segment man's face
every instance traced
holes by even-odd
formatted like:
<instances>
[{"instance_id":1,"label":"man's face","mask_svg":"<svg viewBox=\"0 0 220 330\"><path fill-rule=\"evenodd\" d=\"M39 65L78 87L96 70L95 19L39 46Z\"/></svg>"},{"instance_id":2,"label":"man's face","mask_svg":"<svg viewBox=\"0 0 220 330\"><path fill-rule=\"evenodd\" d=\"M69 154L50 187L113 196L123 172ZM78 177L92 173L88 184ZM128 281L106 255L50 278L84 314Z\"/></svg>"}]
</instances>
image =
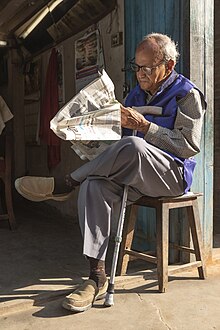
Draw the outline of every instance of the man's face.
<instances>
[{"instance_id":1,"label":"man's face","mask_svg":"<svg viewBox=\"0 0 220 330\"><path fill-rule=\"evenodd\" d=\"M148 49L144 48L146 49L141 49L137 50L135 58L135 63L140 66L145 66L151 68L152 68L151 73L152 74L148 74L143 70L145 69L140 68L138 72L136 72L136 76L142 90L151 92L151 94L154 94L157 90L162 82L166 77L166 73L167 73L165 64L162 60L162 58L159 58L155 59L153 53L153 52Z\"/></svg>"}]
</instances>

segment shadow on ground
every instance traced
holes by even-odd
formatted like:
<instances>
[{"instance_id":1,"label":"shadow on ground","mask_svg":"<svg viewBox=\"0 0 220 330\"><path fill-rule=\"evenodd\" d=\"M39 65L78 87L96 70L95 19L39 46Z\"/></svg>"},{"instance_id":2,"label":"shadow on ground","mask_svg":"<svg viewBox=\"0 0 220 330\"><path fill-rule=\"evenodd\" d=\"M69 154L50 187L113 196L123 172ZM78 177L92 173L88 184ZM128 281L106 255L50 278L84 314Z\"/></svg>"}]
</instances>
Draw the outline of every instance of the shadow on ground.
<instances>
[{"instance_id":1,"label":"shadow on ground","mask_svg":"<svg viewBox=\"0 0 220 330\"><path fill-rule=\"evenodd\" d=\"M34 305L43 304L45 296L48 301L48 294L52 294L51 299L54 300L52 292L56 291L56 298L63 295L75 287L77 283L82 282L82 279L88 276L88 265L86 260L82 255L82 240L77 218L76 216L72 218L63 216L53 207L45 203L34 203L24 200L20 204L15 207L15 211L18 228L16 231L10 231L8 227L7 221L0 223L0 262L1 266L0 279L0 303L5 302L23 300L34 300ZM112 251L114 247L114 241L110 240L106 271L108 275L110 272ZM146 269L146 262L136 262L133 266L129 267L128 273L142 269ZM149 268L153 266L150 263Z\"/></svg>"}]
</instances>

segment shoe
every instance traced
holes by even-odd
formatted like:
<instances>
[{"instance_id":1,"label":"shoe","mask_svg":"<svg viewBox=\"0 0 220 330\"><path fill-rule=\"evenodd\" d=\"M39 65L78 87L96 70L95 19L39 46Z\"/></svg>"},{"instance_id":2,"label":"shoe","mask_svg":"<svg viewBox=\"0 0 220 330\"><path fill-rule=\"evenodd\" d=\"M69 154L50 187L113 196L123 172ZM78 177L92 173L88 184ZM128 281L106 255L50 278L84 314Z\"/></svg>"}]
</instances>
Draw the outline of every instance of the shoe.
<instances>
[{"instance_id":1,"label":"shoe","mask_svg":"<svg viewBox=\"0 0 220 330\"><path fill-rule=\"evenodd\" d=\"M68 193L58 194L53 194L54 188L54 178L52 177L39 177L29 176L25 176L15 180L15 187L19 194L20 194L25 198L32 201L39 202L49 200L61 201L65 201L69 198L72 193L72 192Z\"/></svg>"},{"instance_id":2,"label":"shoe","mask_svg":"<svg viewBox=\"0 0 220 330\"><path fill-rule=\"evenodd\" d=\"M72 293L65 298L62 304L63 307L68 310L75 312L82 312L87 310L92 307L94 301L104 298L106 294L108 286L108 280L106 280L105 284L100 288L98 288L96 284L93 280L89 279L88 279L81 285Z\"/></svg>"}]
</instances>

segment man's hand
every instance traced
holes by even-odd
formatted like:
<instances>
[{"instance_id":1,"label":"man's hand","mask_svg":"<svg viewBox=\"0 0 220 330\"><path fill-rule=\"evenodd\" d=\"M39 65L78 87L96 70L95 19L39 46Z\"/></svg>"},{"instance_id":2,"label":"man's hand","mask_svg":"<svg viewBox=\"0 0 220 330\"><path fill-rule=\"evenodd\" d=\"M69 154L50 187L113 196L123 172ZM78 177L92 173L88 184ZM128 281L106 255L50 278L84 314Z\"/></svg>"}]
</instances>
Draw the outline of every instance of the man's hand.
<instances>
[{"instance_id":1,"label":"man's hand","mask_svg":"<svg viewBox=\"0 0 220 330\"><path fill-rule=\"evenodd\" d=\"M150 124L150 122L145 119L144 116L137 111L129 107L123 107L121 104L121 126L125 128L128 128L134 130L138 130L138 131L143 133L146 134L149 128Z\"/></svg>"}]
</instances>

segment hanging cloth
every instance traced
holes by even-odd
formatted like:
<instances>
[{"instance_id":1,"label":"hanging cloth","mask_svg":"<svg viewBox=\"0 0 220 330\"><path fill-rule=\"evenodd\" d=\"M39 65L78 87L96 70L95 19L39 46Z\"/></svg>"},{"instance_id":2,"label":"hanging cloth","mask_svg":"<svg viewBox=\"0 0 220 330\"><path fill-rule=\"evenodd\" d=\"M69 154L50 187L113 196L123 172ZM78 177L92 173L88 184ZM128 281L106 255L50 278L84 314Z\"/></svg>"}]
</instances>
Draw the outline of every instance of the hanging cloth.
<instances>
[{"instance_id":1,"label":"hanging cloth","mask_svg":"<svg viewBox=\"0 0 220 330\"><path fill-rule=\"evenodd\" d=\"M14 117L13 116L13 115L9 109L7 105L1 95L0 96L0 136L5 126L5 123Z\"/></svg>"},{"instance_id":2,"label":"hanging cloth","mask_svg":"<svg viewBox=\"0 0 220 330\"><path fill-rule=\"evenodd\" d=\"M58 84L57 72L58 66L57 52L54 47L51 52L51 53L47 70L45 88L40 114L40 130L39 134L42 141L47 144L48 148L47 161L48 159L48 168L51 169L55 167L59 163L61 159L60 144L60 140L53 132L50 128L50 120L55 116L59 109Z\"/></svg>"}]
</instances>

